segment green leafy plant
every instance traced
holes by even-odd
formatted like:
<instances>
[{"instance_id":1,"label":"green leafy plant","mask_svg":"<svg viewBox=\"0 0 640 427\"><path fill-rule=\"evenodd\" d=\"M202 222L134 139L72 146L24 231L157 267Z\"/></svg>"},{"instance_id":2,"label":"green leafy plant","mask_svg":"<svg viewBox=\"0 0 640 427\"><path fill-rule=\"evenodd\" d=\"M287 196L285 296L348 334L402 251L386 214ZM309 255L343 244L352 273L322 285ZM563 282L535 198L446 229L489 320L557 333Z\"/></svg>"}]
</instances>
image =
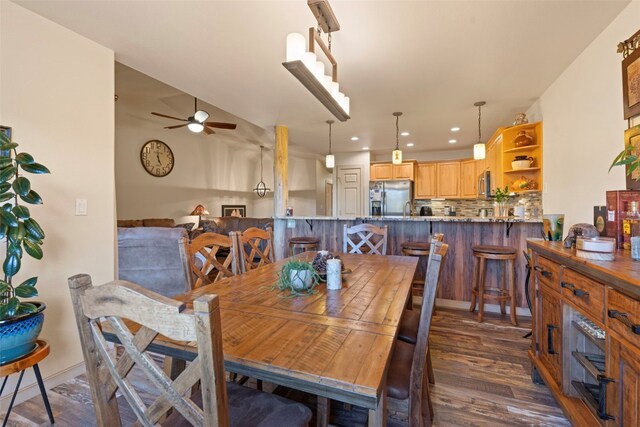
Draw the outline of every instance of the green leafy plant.
<instances>
[{"instance_id":1,"label":"green leafy plant","mask_svg":"<svg viewBox=\"0 0 640 427\"><path fill-rule=\"evenodd\" d=\"M495 192L495 200L497 203L501 203L505 202L510 198L509 193L508 186L505 186L504 189L497 188Z\"/></svg>"},{"instance_id":2,"label":"green leafy plant","mask_svg":"<svg viewBox=\"0 0 640 427\"><path fill-rule=\"evenodd\" d=\"M36 259L42 259L43 253L41 246L45 235L37 221L31 217L29 210L26 206L20 205L20 201L30 204L41 204L42 200L39 194L31 189L31 182L21 173L43 174L50 173L48 168L36 162L30 154L24 152L18 153L16 149L18 144L11 141L7 135L0 131L0 203L5 203L0 206L0 239L6 239L6 254L2 265L4 277L0 282L0 320L36 311L36 305L26 302L21 302L19 298L29 298L39 295L36 287L37 277L32 277L15 286L13 282L14 277L20 270L24 252Z\"/></svg>"},{"instance_id":3,"label":"green leafy plant","mask_svg":"<svg viewBox=\"0 0 640 427\"><path fill-rule=\"evenodd\" d=\"M614 166L620 166L629 165L626 174L631 175L634 171L640 167L640 162L637 155L638 149L631 145L627 145L616 157L613 161L609 169L609 173Z\"/></svg>"},{"instance_id":4,"label":"green leafy plant","mask_svg":"<svg viewBox=\"0 0 640 427\"><path fill-rule=\"evenodd\" d=\"M283 293L289 291L288 295L283 295L286 297L292 297L310 295L317 293L317 290L314 289L318 284L321 278L311 263L294 259L294 260L289 261L284 265L279 273L279 279L272 289L278 288ZM309 275L311 283L306 287L295 286L298 281L303 281Z\"/></svg>"}]
</instances>

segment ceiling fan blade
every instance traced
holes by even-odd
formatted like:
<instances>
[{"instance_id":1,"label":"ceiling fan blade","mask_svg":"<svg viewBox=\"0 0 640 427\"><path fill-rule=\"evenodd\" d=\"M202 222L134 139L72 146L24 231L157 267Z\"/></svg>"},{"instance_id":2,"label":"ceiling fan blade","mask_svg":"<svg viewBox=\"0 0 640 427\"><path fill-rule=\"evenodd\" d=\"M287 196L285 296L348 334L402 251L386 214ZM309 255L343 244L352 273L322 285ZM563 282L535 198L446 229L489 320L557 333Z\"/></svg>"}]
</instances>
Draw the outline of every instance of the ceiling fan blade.
<instances>
[{"instance_id":1,"label":"ceiling fan blade","mask_svg":"<svg viewBox=\"0 0 640 427\"><path fill-rule=\"evenodd\" d=\"M180 124L182 125L178 125L163 127L166 129L174 129L183 127L189 125L187 124Z\"/></svg>"},{"instance_id":2,"label":"ceiling fan blade","mask_svg":"<svg viewBox=\"0 0 640 427\"><path fill-rule=\"evenodd\" d=\"M179 118L163 114L154 112L151 112L151 114L162 117L167 118L173 119L176 120L184 121L188 121L187 119Z\"/></svg>"},{"instance_id":3,"label":"ceiling fan blade","mask_svg":"<svg viewBox=\"0 0 640 427\"><path fill-rule=\"evenodd\" d=\"M205 122L206 125L209 126L222 129L232 129L230 130L236 129L237 125L232 123L214 122Z\"/></svg>"},{"instance_id":4,"label":"ceiling fan blade","mask_svg":"<svg viewBox=\"0 0 640 427\"><path fill-rule=\"evenodd\" d=\"M215 134L215 132L206 126L203 127L204 132L208 135Z\"/></svg>"}]
</instances>

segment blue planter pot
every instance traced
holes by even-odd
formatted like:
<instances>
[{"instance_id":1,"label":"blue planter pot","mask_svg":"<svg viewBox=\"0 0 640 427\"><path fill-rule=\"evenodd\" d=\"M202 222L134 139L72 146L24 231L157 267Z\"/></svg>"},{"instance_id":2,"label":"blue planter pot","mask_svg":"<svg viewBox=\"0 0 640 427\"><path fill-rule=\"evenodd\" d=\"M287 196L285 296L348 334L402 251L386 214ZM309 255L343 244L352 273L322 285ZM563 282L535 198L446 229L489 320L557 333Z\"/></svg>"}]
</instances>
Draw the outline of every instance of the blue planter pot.
<instances>
[{"instance_id":1,"label":"blue planter pot","mask_svg":"<svg viewBox=\"0 0 640 427\"><path fill-rule=\"evenodd\" d=\"M4 364L17 359L31 352L35 347L35 343L40 332L44 321L44 315L43 311L46 307L45 303L37 302L32 303L38 307L37 312L22 315L0 321L0 365Z\"/></svg>"}]
</instances>

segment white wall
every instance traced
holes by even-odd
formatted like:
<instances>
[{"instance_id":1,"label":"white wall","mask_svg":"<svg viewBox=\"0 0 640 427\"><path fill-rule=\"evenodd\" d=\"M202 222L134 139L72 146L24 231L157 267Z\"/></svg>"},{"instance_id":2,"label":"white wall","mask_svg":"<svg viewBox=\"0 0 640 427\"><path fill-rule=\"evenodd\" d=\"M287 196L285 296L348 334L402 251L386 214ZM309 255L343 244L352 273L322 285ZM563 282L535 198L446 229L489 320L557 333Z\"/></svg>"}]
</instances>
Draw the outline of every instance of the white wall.
<instances>
[{"instance_id":1,"label":"white wall","mask_svg":"<svg viewBox=\"0 0 640 427\"><path fill-rule=\"evenodd\" d=\"M565 225L581 222L591 223L593 219L593 205L605 205L605 191L625 189L624 168L616 168L609 173L608 169L613 159L624 147L624 132L626 125L622 110L621 54L616 53L616 45L637 31L640 23L640 0L633 0L620 14L580 55L544 93L527 113L531 121L543 120L544 156L544 176L543 205L545 213L565 213Z\"/></svg>"},{"instance_id":2,"label":"white wall","mask_svg":"<svg viewBox=\"0 0 640 427\"><path fill-rule=\"evenodd\" d=\"M45 201L42 206L29 207L32 214L41 224L46 234L43 247L44 259L36 261L25 255L17 280L39 275L39 300L46 302L44 330L40 336L50 342L51 354L40 365L49 387L66 378L64 373L74 376L73 369L83 360L68 289L67 277L82 272L91 274L97 284L114 279L115 218L114 181L114 70L113 52L10 2L0 0L0 124L12 127L14 140L39 161L50 168L52 174L33 176L32 185ZM88 216L74 216L74 205L76 197L88 200ZM21 388L27 392L21 396L26 398L31 392L38 393L29 371ZM3 406L9 403L3 398Z\"/></svg>"}]
</instances>

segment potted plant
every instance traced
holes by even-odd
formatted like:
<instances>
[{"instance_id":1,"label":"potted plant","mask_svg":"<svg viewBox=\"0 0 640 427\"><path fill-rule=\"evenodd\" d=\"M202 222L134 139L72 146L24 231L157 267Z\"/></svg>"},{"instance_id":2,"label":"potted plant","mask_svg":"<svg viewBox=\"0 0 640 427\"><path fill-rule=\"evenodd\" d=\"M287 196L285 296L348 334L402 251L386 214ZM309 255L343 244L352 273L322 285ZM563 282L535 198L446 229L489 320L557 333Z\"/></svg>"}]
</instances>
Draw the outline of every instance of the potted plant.
<instances>
[{"instance_id":1,"label":"potted plant","mask_svg":"<svg viewBox=\"0 0 640 427\"><path fill-rule=\"evenodd\" d=\"M503 188L505 189L497 188L495 192L495 197L494 216L499 217L504 217L508 216L508 210L506 202L507 202L509 198L509 194L508 185Z\"/></svg>"},{"instance_id":2,"label":"potted plant","mask_svg":"<svg viewBox=\"0 0 640 427\"><path fill-rule=\"evenodd\" d=\"M42 200L39 194L31 189L31 183L22 173L44 174L50 172L46 167L35 162L30 154L17 151L18 144L11 141L8 135L0 131L0 204L0 239L4 239L5 251L2 261L3 278L0 282L0 358L0 364L16 359L30 352L35 347L35 342L43 324L45 304L40 302L23 302L20 298L29 298L39 295L36 287L37 277L31 277L20 282L15 281L15 277L20 270L24 253L36 259L42 259L43 253L41 246L45 235L37 221L31 217L29 209L19 203L41 204Z\"/></svg>"},{"instance_id":3,"label":"potted plant","mask_svg":"<svg viewBox=\"0 0 640 427\"><path fill-rule=\"evenodd\" d=\"M279 279L276 285L279 290L284 292L288 290L291 297L292 296L309 295L317 292L313 289L319 284L320 278L312 263L293 259L287 262L282 268L279 274Z\"/></svg>"}]
</instances>

